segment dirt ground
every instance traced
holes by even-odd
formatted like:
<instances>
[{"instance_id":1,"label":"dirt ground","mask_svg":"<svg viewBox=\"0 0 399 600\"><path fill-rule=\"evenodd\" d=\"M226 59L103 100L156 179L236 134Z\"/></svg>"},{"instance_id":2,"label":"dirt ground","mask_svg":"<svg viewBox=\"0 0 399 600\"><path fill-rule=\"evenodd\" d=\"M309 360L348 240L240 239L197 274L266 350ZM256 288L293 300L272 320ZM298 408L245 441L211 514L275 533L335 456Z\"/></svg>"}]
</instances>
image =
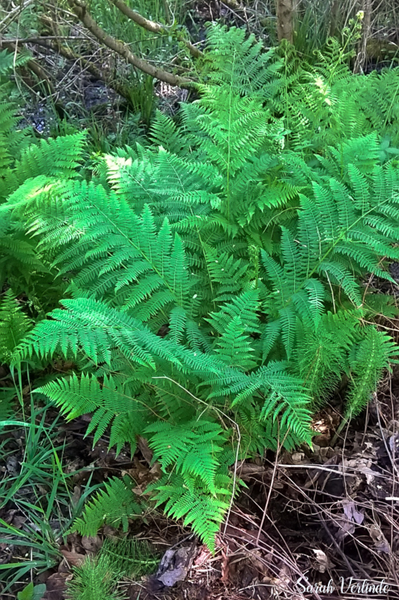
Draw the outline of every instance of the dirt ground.
<instances>
[{"instance_id":1,"label":"dirt ground","mask_svg":"<svg viewBox=\"0 0 399 600\"><path fill-rule=\"evenodd\" d=\"M399 495L397 475L399 456L399 375L395 373L385 379L365 414L346 429L333 448L331 440L340 418L336 407L330 406L315 418L314 426L319 431L312 450L304 447L293 453L267 453L265 457L237 465L237 475L246 485L231 510L217 538L217 549L214 556L190 533L156 512L149 514L145 522L132 521L129 534L148 541L161 557L169 549L169 556L162 568L136 582L125 582L122 587L132 600L173 599L235 600L250 598L261 600L276 598L296 600L338 598L399 598ZM145 443L131 461L126 455L107 452L105 441L92 450L90 437L82 439L87 423L82 418L60 426L60 436L65 442L64 465L73 472L82 469L74 481L76 494L87 478L86 466L95 472L96 481L104 481L111 475L130 475L137 482L138 490L143 489L151 479L153 470L146 459ZM65 581L71 577L71 567L78 565L86 555L95 555L106 538L115 534L111 528L105 528L94 538L84 538L72 533L60 549L64 558L56 569L43 573L37 580L47 585L45 600L65 600ZM11 501L1 512L0 517L9 523L17 525L22 516ZM15 546L15 554L0 547L0 563L9 563L18 560L21 550ZM184 567L179 576L183 556Z\"/></svg>"}]
</instances>

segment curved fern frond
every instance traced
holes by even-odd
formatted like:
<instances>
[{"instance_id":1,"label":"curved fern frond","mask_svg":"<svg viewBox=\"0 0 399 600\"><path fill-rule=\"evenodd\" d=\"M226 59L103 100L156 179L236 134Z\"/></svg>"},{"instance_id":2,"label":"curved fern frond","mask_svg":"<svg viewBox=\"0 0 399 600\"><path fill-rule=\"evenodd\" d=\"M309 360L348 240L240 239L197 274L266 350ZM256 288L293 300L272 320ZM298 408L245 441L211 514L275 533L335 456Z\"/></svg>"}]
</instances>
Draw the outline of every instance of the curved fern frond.
<instances>
[{"instance_id":1,"label":"curved fern frond","mask_svg":"<svg viewBox=\"0 0 399 600\"><path fill-rule=\"evenodd\" d=\"M137 404L136 399L128 396L123 388L118 387L112 376L104 376L101 384L95 375L84 374L79 378L73 373L69 379L60 379L53 381L38 389L36 391L45 395L61 409L61 413L71 420L89 412L94 414L87 429L86 435L93 434L93 447L104 434L107 428L111 425L109 447L116 446L118 455L125 443L129 444L133 456L136 446L137 436L142 433L148 413L144 406Z\"/></svg>"},{"instance_id":2,"label":"curved fern frond","mask_svg":"<svg viewBox=\"0 0 399 600\"><path fill-rule=\"evenodd\" d=\"M122 479L112 478L105 483L104 489L97 493L96 498L86 505L84 515L75 521L74 529L82 535L89 536L94 536L102 526L108 525L116 529L122 525L123 531L127 532L129 519L142 514L143 509L135 500L133 491L134 483L127 475Z\"/></svg>"},{"instance_id":3,"label":"curved fern frond","mask_svg":"<svg viewBox=\"0 0 399 600\"><path fill-rule=\"evenodd\" d=\"M11 289L7 291L0 305L0 364L9 363L13 356L14 351L18 345L32 327L33 323L22 311Z\"/></svg>"}]
</instances>

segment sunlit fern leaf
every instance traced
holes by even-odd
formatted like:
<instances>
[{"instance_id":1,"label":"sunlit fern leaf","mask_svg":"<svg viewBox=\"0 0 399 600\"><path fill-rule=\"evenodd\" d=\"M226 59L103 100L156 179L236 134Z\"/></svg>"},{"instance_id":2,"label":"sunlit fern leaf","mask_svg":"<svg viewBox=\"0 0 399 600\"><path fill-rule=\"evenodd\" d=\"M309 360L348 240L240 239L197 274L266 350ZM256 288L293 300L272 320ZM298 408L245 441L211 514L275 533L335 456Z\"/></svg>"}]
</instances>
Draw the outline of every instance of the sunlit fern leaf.
<instances>
[{"instance_id":1,"label":"sunlit fern leaf","mask_svg":"<svg viewBox=\"0 0 399 600\"><path fill-rule=\"evenodd\" d=\"M14 168L7 173L4 179L2 186L4 195L8 195L12 192L27 179L41 175L52 177L72 177L77 176L78 170L83 158L83 149L86 137L85 132L72 135L46 140L40 140L40 144L36 145L31 145L22 152L20 159L16 161Z\"/></svg>"},{"instance_id":2,"label":"sunlit fern leaf","mask_svg":"<svg viewBox=\"0 0 399 600\"><path fill-rule=\"evenodd\" d=\"M231 87L235 93L244 94L251 94L260 93L268 82L274 78L282 66L280 62L272 61L273 51L267 53L263 52L263 46L261 42L256 42L254 34L248 36L245 29L231 28L217 24L209 27L207 34L207 57L211 65L209 76L211 83L225 84Z\"/></svg>"}]
</instances>

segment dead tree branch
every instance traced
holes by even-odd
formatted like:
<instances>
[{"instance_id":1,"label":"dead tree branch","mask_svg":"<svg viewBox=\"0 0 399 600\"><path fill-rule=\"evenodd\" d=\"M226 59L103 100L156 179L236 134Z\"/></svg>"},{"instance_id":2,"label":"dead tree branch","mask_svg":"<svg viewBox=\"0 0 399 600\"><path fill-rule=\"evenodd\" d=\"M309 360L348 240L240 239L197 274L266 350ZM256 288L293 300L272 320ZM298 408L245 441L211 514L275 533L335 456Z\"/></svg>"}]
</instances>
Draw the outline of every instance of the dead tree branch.
<instances>
[{"instance_id":1,"label":"dead tree branch","mask_svg":"<svg viewBox=\"0 0 399 600\"><path fill-rule=\"evenodd\" d=\"M133 10L121 0L110 0L124 15L141 27L150 32L160 34L169 33L173 31L177 38L184 43L192 55L196 58L203 56L203 53L194 45L189 41L185 39L181 33L171 30L170 26L164 26L164 25L147 19L137 12Z\"/></svg>"},{"instance_id":2,"label":"dead tree branch","mask_svg":"<svg viewBox=\"0 0 399 600\"><path fill-rule=\"evenodd\" d=\"M35 74L40 83L46 87L47 91L50 95L54 94L55 90L54 85L47 73L44 70L35 60L31 59L26 62L26 67ZM0 41L0 48L3 47L7 49L14 54L18 52L18 46L11 42L3 40L4 41Z\"/></svg>"},{"instance_id":3,"label":"dead tree branch","mask_svg":"<svg viewBox=\"0 0 399 600\"><path fill-rule=\"evenodd\" d=\"M158 80L169 84L169 85L188 88L196 85L194 81L171 73L163 70L152 65L147 61L138 57L132 53L127 44L109 35L97 24L88 11L86 5L77 0L69 0L69 4L76 15L89 31L103 44L124 58L130 64L139 70L149 75Z\"/></svg>"}]
</instances>

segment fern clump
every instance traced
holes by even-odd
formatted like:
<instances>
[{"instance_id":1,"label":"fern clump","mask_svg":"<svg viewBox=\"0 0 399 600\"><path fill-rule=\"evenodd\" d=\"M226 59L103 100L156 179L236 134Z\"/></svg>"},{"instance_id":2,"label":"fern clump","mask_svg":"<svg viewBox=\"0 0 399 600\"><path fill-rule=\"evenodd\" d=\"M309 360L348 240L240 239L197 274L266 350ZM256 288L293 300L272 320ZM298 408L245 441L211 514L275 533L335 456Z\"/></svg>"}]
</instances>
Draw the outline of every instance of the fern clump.
<instances>
[{"instance_id":1,"label":"fern clump","mask_svg":"<svg viewBox=\"0 0 399 600\"><path fill-rule=\"evenodd\" d=\"M30 128L21 130L13 85L8 79L17 67L24 65L31 57L25 53L20 53L16 56L5 51L0 51L0 291L6 285L14 290L18 295L22 293L27 296L34 313L39 315L43 318L46 313L62 296L66 287L61 280L54 284L56 273L38 247L36 242L13 217L6 202L7 197L27 181L39 175L55 177L76 177L81 163L76 158L81 155L85 138L84 133L71 137L66 136L57 140L44 140L36 141Z\"/></svg>"},{"instance_id":2,"label":"fern clump","mask_svg":"<svg viewBox=\"0 0 399 600\"><path fill-rule=\"evenodd\" d=\"M382 373L396 358L397 346L372 323L378 311L390 316L396 311L389 297L374 294L361 283L369 272L391 281L388 262L398 260L399 167L388 138L397 124L395 111L387 110L375 131L369 105L376 77L352 76L336 44L331 42L329 61L320 56L314 64L299 64L294 51L286 46L264 55L261 46L236 28L228 31L217 26L211 30L200 100L182 105L179 124L159 113L151 132L152 145L123 148L101 159L97 177L82 178L77 170L85 155L81 134L50 142L39 150L44 153L63 148L69 158L28 178L9 195L6 208L19 227L38 239L38 248L68 284L67 297L20 342L16 360L51 360L56 356L72 357L80 369L68 377L52 381L39 389L71 419L90 411L93 415L88 431L97 441L110 427L110 444L120 451L125 442L135 451L137 435L145 436L163 475L148 488L149 499L175 518L182 518L213 550L215 535L240 484L234 475L236 461L271 448L312 443L312 412L331 395L344 376L349 380L346 416L356 414L365 406ZM140 513L129 482L110 481L76 526L89 536L105 523L127 527L129 516ZM24 174L31 162L28 155L15 170Z\"/></svg>"},{"instance_id":3,"label":"fern clump","mask_svg":"<svg viewBox=\"0 0 399 600\"><path fill-rule=\"evenodd\" d=\"M29 137L28 133L18 129L18 118L16 114L17 105L10 97L12 86L7 77L12 73L15 68L21 66L27 62L30 57L25 53L19 54L16 58L13 53L9 53L6 49L0 52L0 167L0 202L4 201L7 195L9 188L5 181L6 177L10 172L16 158L19 158L23 150L27 145Z\"/></svg>"}]
</instances>

